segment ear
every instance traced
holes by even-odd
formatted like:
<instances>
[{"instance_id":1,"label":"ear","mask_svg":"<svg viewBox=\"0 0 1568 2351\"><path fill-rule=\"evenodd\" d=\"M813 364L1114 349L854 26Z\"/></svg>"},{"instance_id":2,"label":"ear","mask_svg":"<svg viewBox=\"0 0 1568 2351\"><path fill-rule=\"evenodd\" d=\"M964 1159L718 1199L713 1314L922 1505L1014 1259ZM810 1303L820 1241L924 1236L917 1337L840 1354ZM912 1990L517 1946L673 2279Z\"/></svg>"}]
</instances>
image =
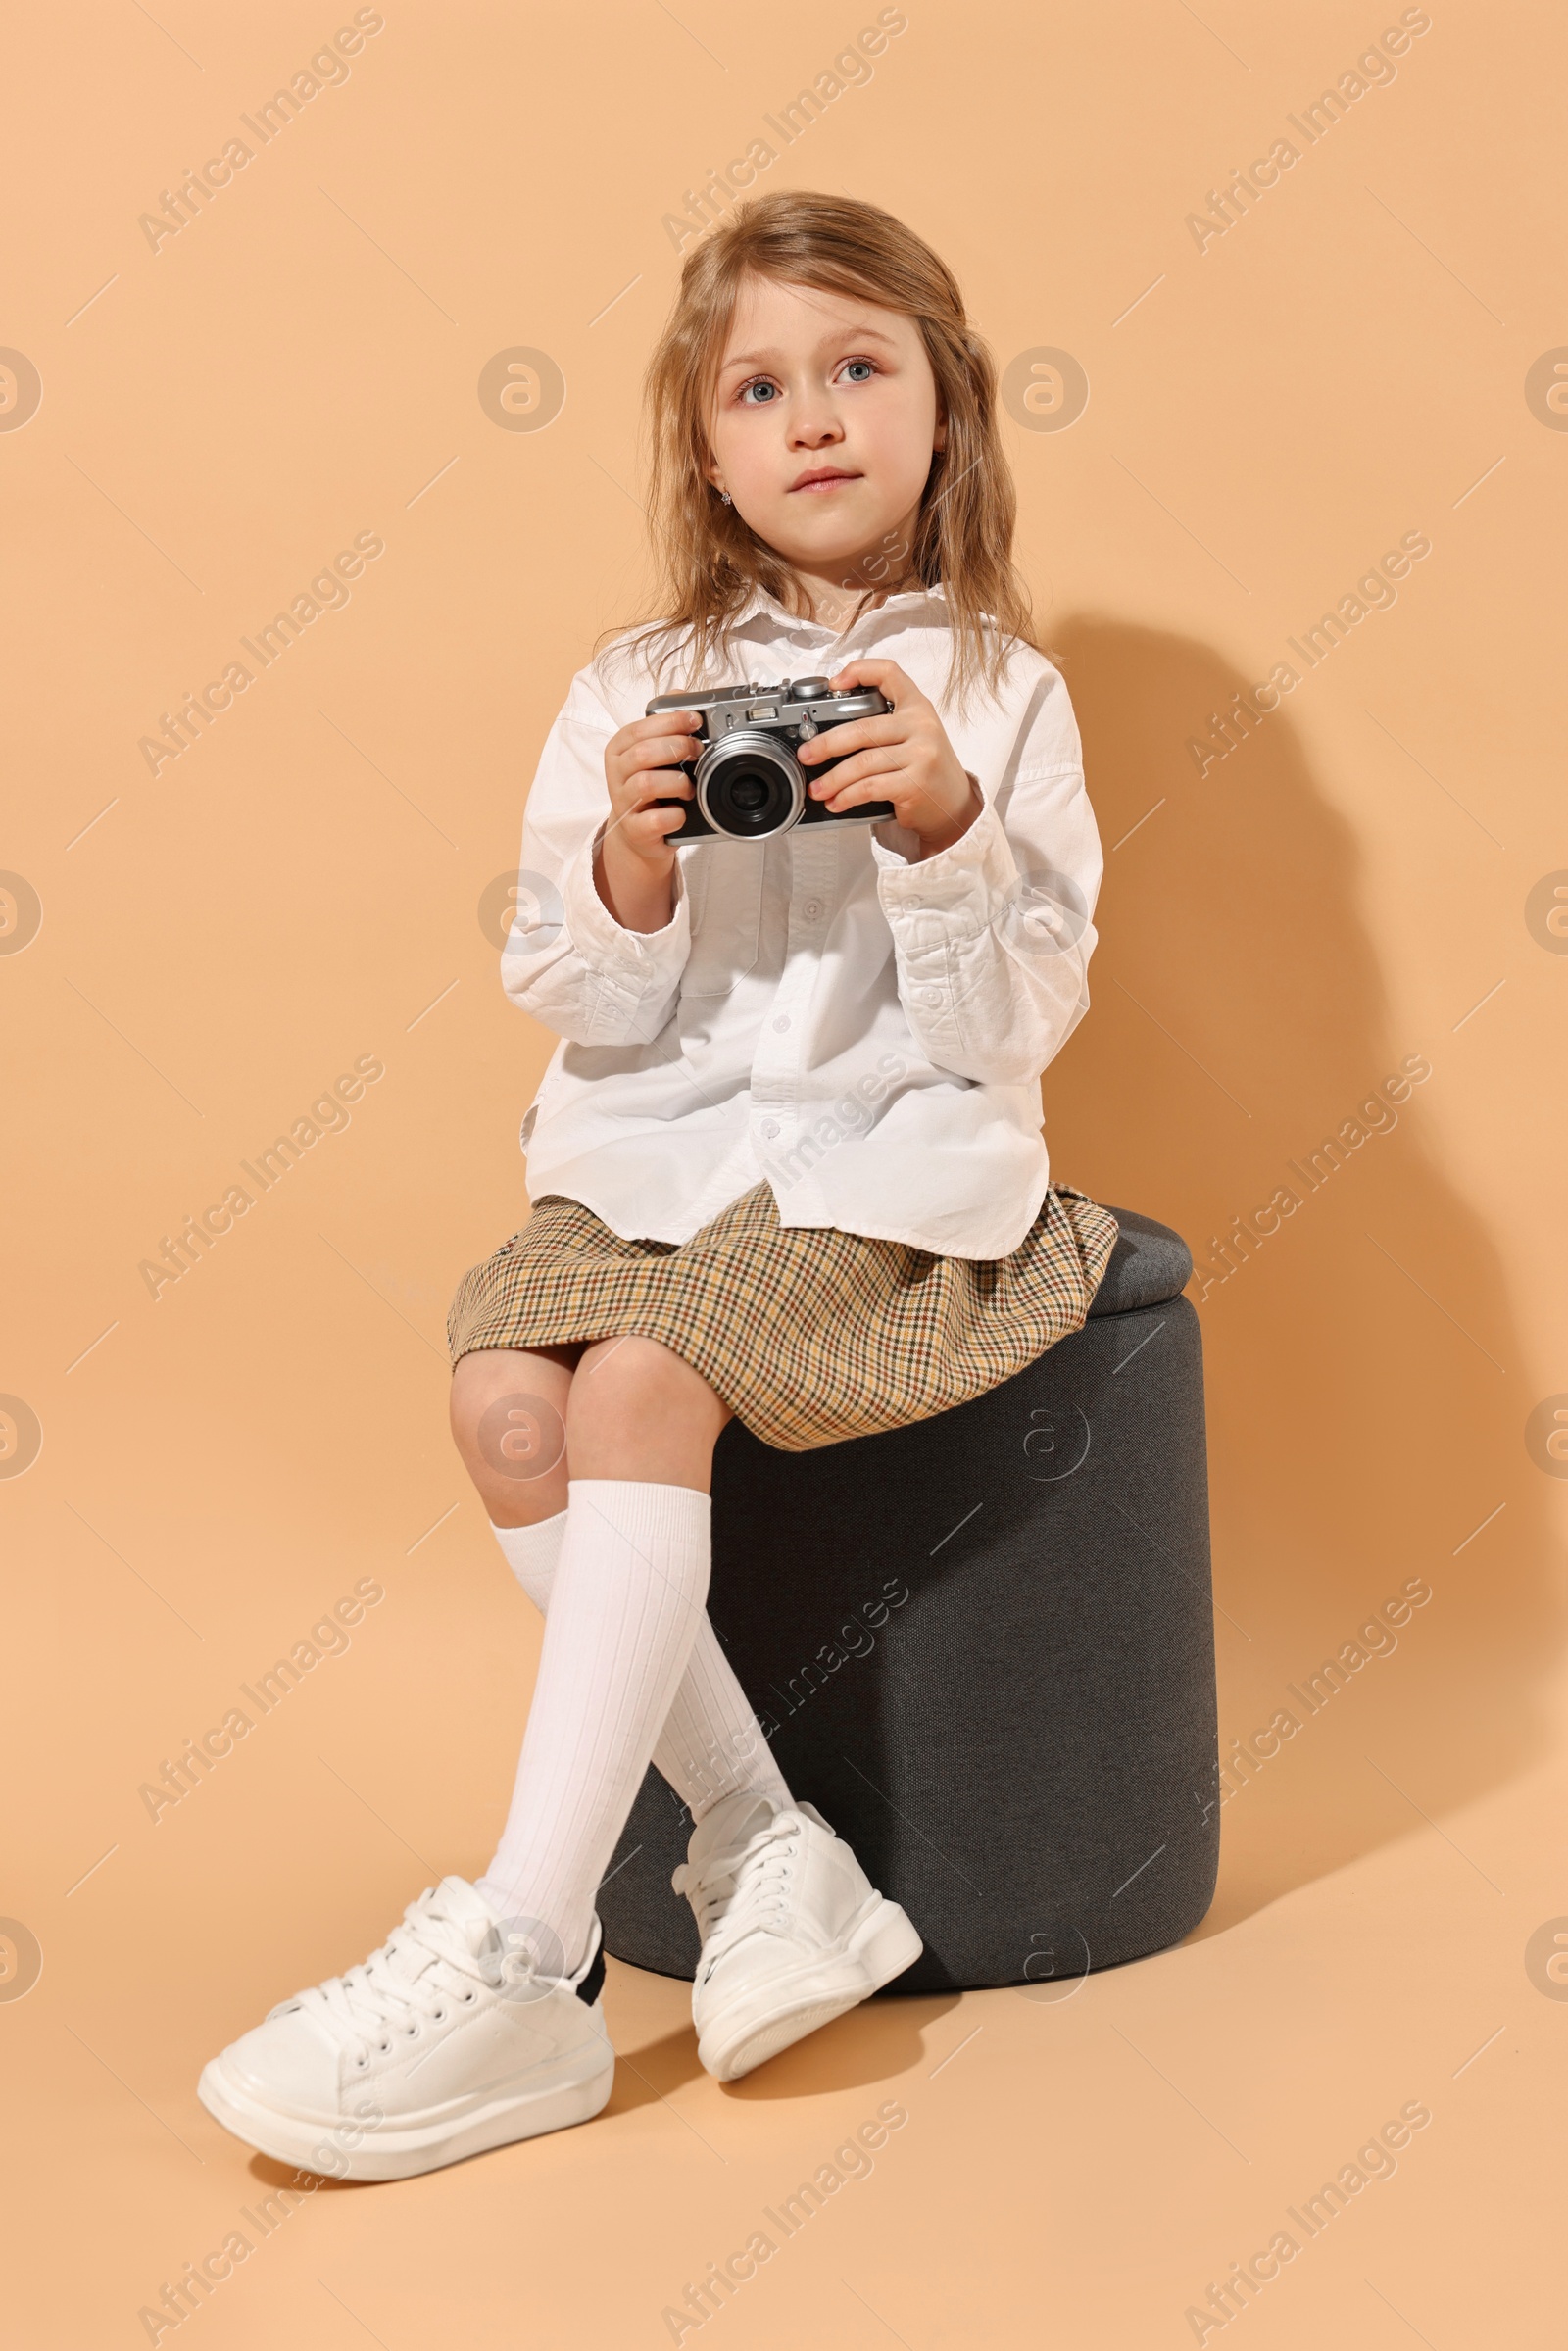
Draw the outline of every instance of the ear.
<instances>
[{"instance_id":1,"label":"ear","mask_svg":"<svg viewBox=\"0 0 1568 2351\"><path fill-rule=\"evenodd\" d=\"M939 413L933 440L933 453L940 452L946 448L948 437L948 420L945 414Z\"/></svg>"}]
</instances>

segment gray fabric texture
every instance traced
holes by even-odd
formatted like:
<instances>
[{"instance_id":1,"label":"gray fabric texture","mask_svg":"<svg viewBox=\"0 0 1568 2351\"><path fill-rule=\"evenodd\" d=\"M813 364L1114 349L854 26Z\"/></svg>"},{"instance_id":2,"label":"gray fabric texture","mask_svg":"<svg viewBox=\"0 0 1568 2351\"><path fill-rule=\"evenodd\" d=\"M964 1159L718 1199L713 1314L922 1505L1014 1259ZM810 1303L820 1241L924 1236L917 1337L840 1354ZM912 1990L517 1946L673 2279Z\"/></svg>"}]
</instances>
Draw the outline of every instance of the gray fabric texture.
<instances>
[{"instance_id":1,"label":"gray fabric texture","mask_svg":"<svg viewBox=\"0 0 1568 2351\"><path fill-rule=\"evenodd\" d=\"M795 1794L812 1801L854 1846L874 1885L904 1905L926 1942L923 1958L889 1990L914 1992L1016 1984L1023 1996L1051 2001L1073 1977L1168 1947L1201 1919L1212 1897L1218 1856L1217 1747L1200 1342L1196 1311L1178 1293L1192 1270L1187 1247L1168 1229L1118 1209L1122 1235L1087 1325L987 1395L911 1426L798 1454L770 1448L732 1423L714 1453L711 1618ZM668 1879L685 1854L690 1819L664 1781L649 1773L597 1901L610 1953L646 1969L690 1978L698 1956L694 1921Z\"/></svg>"},{"instance_id":2,"label":"gray fabric texture","mask_svg":"<svg viewBox=\"0 0 1568 2351\"><path fill-rule=\"evenodd\" d=\"M1193 1258L1187 1244L1172 1229L1126 1209L1109 1207L1119 1226L1119 1236L1103 1278L1091 1306L1091 1315L1125 1312L1136 1307L1155 1304L1181 1295L1193 1273Z\"/></svg>"}]
</instances>

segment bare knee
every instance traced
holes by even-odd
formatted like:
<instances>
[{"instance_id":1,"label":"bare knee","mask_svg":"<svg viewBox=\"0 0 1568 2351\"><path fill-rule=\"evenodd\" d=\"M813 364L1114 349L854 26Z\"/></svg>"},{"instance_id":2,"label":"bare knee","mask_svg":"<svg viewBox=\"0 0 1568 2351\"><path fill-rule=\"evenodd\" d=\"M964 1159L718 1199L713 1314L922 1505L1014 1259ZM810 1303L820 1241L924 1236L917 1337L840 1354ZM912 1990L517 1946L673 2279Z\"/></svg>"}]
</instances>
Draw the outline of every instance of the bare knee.
<instances>
[{"instance_id":1,"label":"bare knee","mask_svg":"<svg viewBox=\"0 0 1568 2351\"><path fill-rule=\"evenodd\" d=\"M528 1525L557 1514L567 1502L566 1414L573 1349L485 1349L463 1356L455 1368L451 1394L451 1419L454 1441L494 1524Z\"/></svg>"},{"instance_id":2,"label":"bare knee","mask_svg":"<svg viewBox=\"0 0 1568 2351\"><path fill-rule=\"evenodd\" d=\"M631 1335L593 1344L585 1349L569 1390L566 1445L573 1476L642 1479L710 1490L712 1446L732 1413L698 1371L660 1341Z\"/></svg>"},{"instance_id":3,"label":"bare knee","mask_svg":"<svg viewBox=\"0 0 1568 2351\"><path fill-rule=\"evenodd\" d=\"M710 1423L714 1436L731 1415L703 1376L679 1354L657 1340L636 1334L594 1343L585 1349L569 1394L568 1426L584 1430L612 1420L626 1427L638 1423L653 1426L670 1417Z\"/></svg>"}]
</instances>

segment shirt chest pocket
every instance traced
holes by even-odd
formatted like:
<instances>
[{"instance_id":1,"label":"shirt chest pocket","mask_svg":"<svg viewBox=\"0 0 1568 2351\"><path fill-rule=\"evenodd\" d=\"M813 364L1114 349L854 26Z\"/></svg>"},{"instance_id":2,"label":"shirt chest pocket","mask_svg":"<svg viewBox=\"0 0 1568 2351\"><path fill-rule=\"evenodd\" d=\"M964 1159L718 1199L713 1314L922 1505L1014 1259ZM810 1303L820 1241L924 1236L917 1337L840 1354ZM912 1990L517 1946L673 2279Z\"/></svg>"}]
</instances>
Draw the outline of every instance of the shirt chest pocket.
<instances>
[{"instance_id":1,"label":"shirt chest pocket","mask_svg":"<svg viewBox=\"0 0 1568 2351\"><path fill-rule=\"evenodd\" d=\"M758 844L715 841L702 844L687 854L683 878L690 898L692 945L680 984L682 996L706 998L727 995L754 967L758 958L766 852Z\"/></svg>"}]
</instances>

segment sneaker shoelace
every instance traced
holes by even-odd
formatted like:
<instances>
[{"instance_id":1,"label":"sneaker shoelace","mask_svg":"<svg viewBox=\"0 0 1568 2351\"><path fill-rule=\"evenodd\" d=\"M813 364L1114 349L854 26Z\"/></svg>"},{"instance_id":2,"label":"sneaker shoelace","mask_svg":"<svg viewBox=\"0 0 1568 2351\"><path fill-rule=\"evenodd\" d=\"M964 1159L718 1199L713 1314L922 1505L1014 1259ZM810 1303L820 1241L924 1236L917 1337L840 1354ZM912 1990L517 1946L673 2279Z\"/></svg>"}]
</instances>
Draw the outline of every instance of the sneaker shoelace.
<instances>
[{"instance_id":1,"label":"sneaker shoelace","mask_svg":"<svg viewBox=\"0 0 1568 2351\"><path fill-rule=\"evenodd\" d=\"M683 1863L672 1876L673 1890L686 1895L696 1912L704 1961L709 1962L753 1931L781 1931L791 1904L795 1861L803 1824L793 1812L778 1812L740 1846L718 1850L699 1864Z\"/></svg>"},{"instance_id":2,"label":"sneaker shoelace","mask_svg":"<svg viewBox=\"0 0 1568 2351\"><path fill-rule=\"evenodd\" d=\"M462 1926L443 1905L439 1889L427 1889L406 1907L403 1923L364 1962L280 2003L271 2015L304 2007L334 2034L361 2067L368 2063L371 2045L386 2054L397 2032L416 2037L424 2022L442 2022L454 2004L472 2005L481 1988L495 1989L528 1963L512 1954L503 1958L497 1935L476 1956Z\"/></svg>"}]
</instances>

